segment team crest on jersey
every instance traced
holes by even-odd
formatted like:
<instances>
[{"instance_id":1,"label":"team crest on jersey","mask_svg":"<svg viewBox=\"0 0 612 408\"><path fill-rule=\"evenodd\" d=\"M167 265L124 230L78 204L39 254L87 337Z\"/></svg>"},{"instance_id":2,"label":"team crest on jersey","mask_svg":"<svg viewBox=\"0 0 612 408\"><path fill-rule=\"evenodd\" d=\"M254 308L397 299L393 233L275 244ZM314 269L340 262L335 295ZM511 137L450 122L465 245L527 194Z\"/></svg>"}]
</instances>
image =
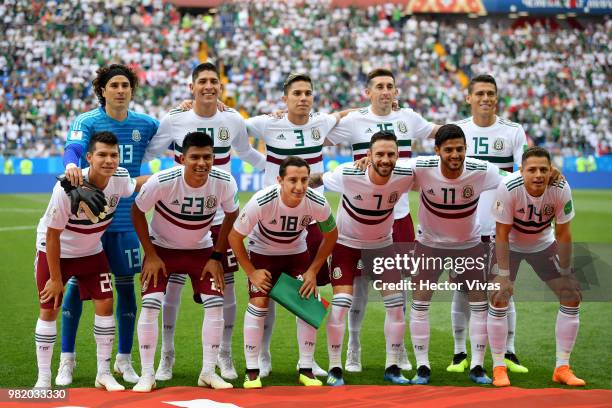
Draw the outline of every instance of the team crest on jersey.
<instances>
[{"instance_id":1,"label":"team crest on jersey","mask_svg":"<svg viewBox=\"0 0 612 408\"><path fill-rule=\"evenodd\" d=\"M229 129L225 127L221 127L219 130L219 134L218 136L219 140L224 141L225 141L229 140L230 136L230 134Z\"/></svg>"},{"instance_id":2,"label":"team crest on jersey","mask_svg":"<svg viewBox=\"0 0 612 408\"><path fill-rule=\"evenodd\" d=\"M397 124L399 132L403 133L407 133L408 129L407 130L407 126L403 121L399 121Z\"/></svg>"},{"instance_id":3,"label":"team crest on jersey","mask_svg":"<svg viewBox=\"0 0 612 408\"><path fill-rule=\"evenodd\" d=\"M468 199L472 197L474 194L474 190L473 186L469 185L468 185L464 187L462 192L462 196L464 199Z\"/></svg>"},{"instance_id":4,"label":"team crest on jersey","mask_svg":"<svg viewBox=\"0 0 612 408\"><path fill-rule=\"evenodd\" d=\"M500 138L499 138L497 139L496 139L493 145L493 149L497 151L502 151L504 148L504 140Z\"/></svg>"},{"instance_id":5,"label":"team crest on jersey","mask_svg":"<svg viewBox=\"0 0 612 408\"><path fill-rule=\"evenodd\" d=\"M309 215L305 215L302 219L300 223L301 226L307 227L312 221L312 217Z\"/></svg>"},{"instance_id":6,"label":"team crest on jersey","mask_svg":"<svg viewBox=\"0 0 612 408\"><path fill-rule=\"evenodd\" d=\"M553 215L555 210L553 205L549 204L546 204L543 209L543 213L547 216L549 216Z\"/></svg>"},{"instance_id":7,"label":"team crest on jersey","mask_svg":"<svg viewBox=\"0 0 612 408\"><path fill-rule=\"evenodd\" d=\"M362 259L359 259L357 265L357 269L358 269L362 270L364 266Z\"/></svg>"},{"instance_id":8,"label":"team crest on jersey","mask_svg":"<svg viewBox=\"0 0 612 408\"><path fill-rule=\"evenodd\" d=\"M389 204L394 204L398 201L399 197L399 193L396 191L395 191L391 193L388 200Z\"/></svg>"},{"instance_id":9,"label":"team crest on jersey","mask_svg":"<svg viewBox=\"0 0 612 408\"><path fill-rule=\"evenodd\" d=\"M312 139L316 141L320 140L321 136L320 131L319 132L318 128L313 128L311 131L311 135Z\"/></svg>"},{"instance_id":10,"label":"team crest on jersey","mask_svg":"<svg viewBox=\"0 0 612 408\"><path fill-rule=\"evenodd\" d=\"M109 206L112 208L116 207L119 201L119 195L115 194L113 195L112 195L109 202Z\"/></svg>"},{"instance_id":11,"label":"team crest on jersey","mask_svg":"<svg viewBox=\"0 0 612 408\"><path fill-rule=\"evenodd\" d=\"M134 129L132 133L132 140L135 142L139 142L141 139L141 135L139 131L140 130Z\"/></svg>"},{"instance_id":12,"label":"team crest on jersey","mask_svg":"<svg viewBox=\"0 0 612 408\"><path fill-rule=\"evenodd\" d=\"M211 209L216 207L217 205L217 198L215 195L211 195L207 197L205 203L206 208Z\"/></svg>"},{"instance_id":13,"label":"team crest on jersey","mask_svg":"<svg viewBox=\"0 0 612 408\"><path fill-rule=\"evenodd\" d=\"M337 280L341 278L342 276L342 272L340 267L335 267L333 270L332 275L333 279Z\"/></svg>"}]
</instances>

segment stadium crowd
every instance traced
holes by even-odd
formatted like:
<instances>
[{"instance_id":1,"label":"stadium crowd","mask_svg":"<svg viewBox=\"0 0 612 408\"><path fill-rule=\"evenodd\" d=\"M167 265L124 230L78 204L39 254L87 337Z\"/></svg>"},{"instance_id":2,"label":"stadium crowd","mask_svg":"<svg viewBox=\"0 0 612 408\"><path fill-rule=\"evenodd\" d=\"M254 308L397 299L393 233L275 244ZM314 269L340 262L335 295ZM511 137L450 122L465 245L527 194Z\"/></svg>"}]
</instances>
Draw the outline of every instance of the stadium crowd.
<instances>
[{"instance_id":1,"label":"stadium crowd","mask_svg":"<svg viewBox=\"0 0 612 408\"><path fill-rule=\"evenodd\" d=\"M612 38L612 20L580 22L583 29L528 24L514 28L508 19L442 20L403 15L398 6L388 5L365 9L331 8L327 1L292 2L263 1L253 2L240 1L222 5L214 15L181 15L173 5L158 0L138 1L125 0L80 2L7 0L0 4L0 45L4 51L0 56L0 152L33 157L61 154L68 128L78 113L93 108L98 103L89 80L100 65L122 61L137 70L141 84L134 99L137 109L159 118L172 106L189 96L189 74L203 54L223 65L227 77L226 102L246 115L272 111L281 106L282 81L290 71L307 71L316 82L315 108L324 112L367 104L363 91L366 73L376 66L386 66L396 71L401 103L411 107L428 119L443 124L469 115L458 71L468 76L487 72L498 78L501 116L522 124L531 140L556 154L609 153L612 140L610 117L612 102L612 54L608 51Z\"/></svg>"}]
</instances>

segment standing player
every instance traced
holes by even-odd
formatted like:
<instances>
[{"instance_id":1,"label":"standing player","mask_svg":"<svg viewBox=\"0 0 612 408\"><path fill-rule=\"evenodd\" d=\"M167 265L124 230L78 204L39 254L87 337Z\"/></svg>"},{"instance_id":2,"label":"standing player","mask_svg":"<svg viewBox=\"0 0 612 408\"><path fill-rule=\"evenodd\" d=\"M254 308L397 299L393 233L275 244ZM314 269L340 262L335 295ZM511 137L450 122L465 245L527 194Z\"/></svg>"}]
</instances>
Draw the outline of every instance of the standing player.
<instances>
[{"instance_id":1,"label":"standing player","mask_svg":"<svg viewBox=\"0 0 612 408\"><path fill-rule=\"evenodd\" d=\"M34 388L51 388L51 361L57 331L56 320L65 284L70 277L75 277L79 284L78 290L83 299L93 299L95 313L94 324L94 336L97 346L97 373L95 382L96 388L104 388L109 391L119 391L125 389L114 378L110 372L110 362L115 330L115 321L113 317L113 295L108 263L100 239L104 231L112 222L121 197L130 197L140 186L147 177L140 177L137 182L130 178L127 170L119 167L119 151L117 137L109 132L99 132L90 136L86 157L89 167L81 174L90 184L102 190L109 207L107 216L95 222L90 221L82 210L78 210L76 216L72 213L70 200L58 181L54 188L49 205L37 228L36 278L40 301L40 312L36 327L35 337L38 371L38 379Z\"/></svg>"},{"instance_id":2,"label":"standing player","mask_svg":"<svg viewBox=\"0 0 612 408\"><path fill-rule=\"evenodd\" d=\"M307 162L314 172L324 172L322 150L325 139L331 130L337 123L342 113L332 115L328 114L310 113L314 99L313 92L313 86L311 78L305 74L290 74L285 81L283 101L287 106L288 113L280 118L267 115L263 115L247 119L247 125L249 134L263 141L266 146L266 163L264 179L264 186L276 185L280 163L289 156L299 156ZM271 370L270 342L275 318L275 304L272 300L269 305L260 359L261 377L266 377ZM307 239L310 256L314 257L323 237L314 222L306 228L308 232ZM322 370L315 362L315 375L327 375L327 371ZM327 265L325 263L319 273L322 276L328 276ZM324 192L322 187L319 192Z\"/></svg>"},{"instance_id":3,"label":"standing player","mask_svg":"<svg viewBox=\"0 0 612 408\"><path fill-rule=\"evenodd\" d=\"M466 101L470 105L472 116L456 123L463 131L466 136L467 148L467 156L487 161L508 172L512 172L514 164L520 165L522 154L526 147L526 136L522 126L516 123L503 119L496 115L497 101L497 87L495 79L489 75L478 75L470 80ZM469 304L466 291L455 291L451 307L451 318L455 347L453 361L446 369L451 372L463 372L467 366L466 341L466 327L469 320ZM477 209L478 218L481 228L482 242L493 242L495 235L495 221L490 215L490 210L493 204L495 191L483 191L480 197ZM520 364L515 352L514 343L516 323L516 313L513 299L511 297L507 314L509 327L505 359L508 366L513 373L525 373L529 370Z\"/></svg>"},{"instance_id":4,"label":"standing player","mask_svg":"<svg viewBox=\"0 0 612 408\"><path fill-rule=\"evenodd\" d=\"M329 141L333 143L348 143L352 147L354 161L365 157L373 134L382 131L390 131L396 135L399 148L399 158L411 157L411 148L414 140L419 139L433 138L440 126L427 121L412 109L406 108L395 111L391 108L398 95L394 75L390 70L379 68L368 73L365 93L371 102L370 106L351 112L343 118L328 136ZM348 372L361 372L361 362L360 332L367 302L367 282L364 276L355 276L353 300L349 316L349 343L347 351L346 368ZM414 242L414 227L410 214L408 194L403 194L394 208L393 242ZM403 348L401 368L411 370L411 365Z\"/></svg>"},{"instance_id":5,"label":"standing player","mask_svg":"<svg viewBox=\"0 0 612 408\"><path fill-rule=\"evenodd\" d=\"M78 116L71 126L67 139L64 160L66 167L66 176L74 186L82 183L82 174L80 166L81 157L93 133L101 131L111 131L117 136L119 143L120 164L133 176L138 176L146 147L158 129L158 122L149 116L131 111L127 108L138 83L136 74L129 68L123 65L114 64L99 69L93 83L94 89L101 106L93 110ZM119 205L112 223L102 238L102 244L109 261L111 270L115 276L115 285L117 292L117 306L116 311L119 335L118 352L114 367L115 371L123 374L123 379L128 382L137 383L138 377L132 366L131 353L137 308L134 290L133 275L139 271L141 265L139 243L130 219L130 208L134 198L125 198ZM82 309L82 303L79 299L77 281L73 279L69 282L62 308L62 353L56 383L60 385L69 385L72 381L72 376L75 365L75 342L78 325Z\"/></svg>"},{"instance_id":6,"label":"standing player","mask_svg":"<svg viewBox=\"0 0 612 408\"><path fill-rule=\"evenodd\" d=\"M575 376L570 368L569 361L579 328L579 307L581 299L580 288L571 268L572 239L569 221L575 216L570 187L565 180L549 183L552 171L550 155L544 148L534 147L524 151L520 173L507 176L497 189L492 212L497 223L496 232L497 271L493 281L500 285L500 289L491 294L487 328L493 359L493 384L497 386L510 386L504 358L508 328L507 313L510 298L521 261L526 260L533 268L536 273L559 297L560 305L556 322L556 365L552 381L572 386L585 386L585 381Z\"/></svg>"},{"instance_id":7,"label":"standing player","mask_svg":"<svg viewBox=\"0 0 612 408\"><path fill-rule=\"evenodd\" d=\"M461 128L453 124L441 126L435 138L435 149L437 156L418 158L414 167L416 181L421 187L418 220L422 230L414 256L428 261L411 277L415 287L410 318L410 333L417 364L417 373L411 382L415 384L426 384L430 382L431 371L429 361L429 341L430 337L429 310L433 291L423 286L436 282L443 271L441 260L452 259L451 279L465 287L470 284L486 282L486 272L487 252L483 250L476 213L479 197L482 191L496 188L501 180L503 171L490 163L466 157L466 140ZM471 315L470 323L471 361L469 377L478 384L492 383L483 368L487 339L486 325L487 321L487 303L484 288L472 287L468 292ZM472 259L465 265L454 264L465 259Z\"/></svg>"},{"instance_id":8,"label":"standing player","mask_svg":"<svg viewBox=\"0 0 612 408\"><path fill-rule=\"evenodd\" d=\"M182 166L156 173L143 187L132 208L132 216L137 233L145 253L141 279L143 285L142 308L138 322L138 339L142 369L142 376L134 388L136 392L150 392L155 386L155 375L153 365L157 343L157 320L164 292L170 275L181 273L190 275L196 302L203 304L205 312L202 327L203 364L198 382L199 386L217 388L232 388L231 384L224 381L214 372L223 333L223 294L224 284L222 261L227 251L227 235L238 214L238 200L236 183L230 174L214 167L213 139L204 132L193 132L186 135L182 142L183 152L181 159ZM223 209L225 215L214 250L209 227L212 223L219 208ZM155 208L150 231L144 214L151 208Z\"/></svg>"},{"instance_id":9,"label":"standing player","mask_svg":"<svg viewBox=\"0 0 612 408\"><path fill-rule=\"evenodd\" d=\"M338 210L338 220L339 238L332 254L330 279L333 287L333 295L332 306L327 324L327 332L329 361L329 375L327 381L328 385L337 386L344 384L341 361L346 315L353 299L353 287L354 277L362 273L358 267L363 249L383 254L392 252L393 211L402 193L409 191L413 184L413 172L409 166L396 166L398 155L397 137L387 130L373 134L367 153L370 164L365 171L354 168L352 163L343 164L331 172L314 175L310 184L316 186L323 184L328 189L342 193L342 204ZM401 291L381 290L386 312L384 331L386 343L386 358L384 379L395 384L408 384L409 380L402 376L399 366L405 330L404 306L404 297ZM383 282L399 282L401 277L398 271L393 272L389 271L382 276Z\"/></svg>"},{"instance_id":10,"label":"standing player","mask_svg":"<svg viewBox=\"0 0 612 408\"><path fill-rule=\"evenodd\" d=\"M240 159L250 162L255 168L262 170L265 165L265 157L249 144L245 122L239 113L231 109L218 112L217 104L223 92L223 86L219 78L218 70L214 64L207 62L199 65L193 70L190 88L194 99L193 108L185 111L179 109L171 111L162 119L157 135L149 146L147 155L155 156L164 151L169 145L174 144L175 159L178 163L183 153L183 139L188 132L205 132L214 139L214 166L231 174L231 151L232 147ZM175 327L182 289L186 279L185 274L173 274L169 279L163 302L162 314L163 322L161 359L155 378L160 381L171 379L175 355L174 338ZM230 248L222 261L225 273L224 310L224 319L225 323L218 361L222 377L229 379L237 378L231 354L232 336L236 313L236 302L234 288L234 273L239 269ZM211 230L213 243L216 244L224 217L224 211L219 209L214 218Z\"/></svg>"},{"instance_id":11,"label":"standing player","mask_svg":"<svg viewBox=\"0 0 612 408\"><path fill-rule=\"evenodd\" d=\"M338 233L330 207L324 196L308 188L310 168L305 159L291 156L281 161L276 185L270 186L256 193L246 205L229 236L229 242L239 263L249 278L249 301L244 320L244 346L246 365L245 388L261 388L259 357L263 334L265 317L268 311L268 293L282 272L301 277L304 281L299 292L301 296L308 297L316 292L317 273L333 249ZM316 330L298 317L297 330L299 350L299 382L306 386L322 386L313 373L314 351L316 340ZM312 262L307 249L305 232L314 220L324 236ZM249 250L248 255L243 240L248 236Z\"/></svg>"}]
</instances>

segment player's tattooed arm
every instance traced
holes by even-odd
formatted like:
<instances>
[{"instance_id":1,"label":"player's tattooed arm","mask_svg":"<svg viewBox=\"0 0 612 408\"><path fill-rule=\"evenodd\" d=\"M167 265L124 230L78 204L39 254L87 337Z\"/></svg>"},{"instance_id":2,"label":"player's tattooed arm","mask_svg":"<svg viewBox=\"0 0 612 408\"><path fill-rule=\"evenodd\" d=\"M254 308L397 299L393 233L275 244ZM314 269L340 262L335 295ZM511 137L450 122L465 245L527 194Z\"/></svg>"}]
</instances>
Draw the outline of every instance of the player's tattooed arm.
<instances>
[{"instance_id":1,"label":"player's tattooed arm","mask_svg":"<svg viewBox=\"0 0 612 408\"><path fill-rule=\"evenodd\" d=\"M311 188L315 188L319 187L323 185L323 173L314 173L310 175L309 182L309 187Z\"/></svg>"},{"instance_id":2,"label":"player's tattooed arm","mask_svg":"<svg viewBox=\"0 0 612 408\"><path fill-rule=\"evenodd\" d=\"M495 307L506 307L513 292L513 285L510 279L510 265L509 234L513 225L498 223L496 225L496 236L495 247L497 259L497 263L493 268L494 275L493 282L499 285L499 289L490 293L490 302Z\"/></svg>"}]
</instances>

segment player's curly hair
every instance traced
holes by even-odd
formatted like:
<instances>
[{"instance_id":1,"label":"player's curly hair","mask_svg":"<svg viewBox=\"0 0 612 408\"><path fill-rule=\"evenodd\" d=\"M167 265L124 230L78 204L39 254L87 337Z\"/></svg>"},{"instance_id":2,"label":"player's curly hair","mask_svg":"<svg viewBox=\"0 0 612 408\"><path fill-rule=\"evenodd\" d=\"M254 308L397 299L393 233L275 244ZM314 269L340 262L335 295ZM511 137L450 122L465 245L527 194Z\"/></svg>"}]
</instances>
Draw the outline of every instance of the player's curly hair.
<instances>
[{"instance_id":1,"label":"player's curly hair","mask_svg":"<svg viewBox=\"0 0 612 408\"><path fill-rule=\"evenodd\" d=\"M110 79L118 75L122 75L127 77L133 92L138 87L138 78L136 74L132 69L125 65L119 64L112 64L109 66L101 67L96 71L97 75L95 79L92 82L96 95L101 105L105 106L106 102L103 96L102 91Z\"/></svg>"}]
</instances>

